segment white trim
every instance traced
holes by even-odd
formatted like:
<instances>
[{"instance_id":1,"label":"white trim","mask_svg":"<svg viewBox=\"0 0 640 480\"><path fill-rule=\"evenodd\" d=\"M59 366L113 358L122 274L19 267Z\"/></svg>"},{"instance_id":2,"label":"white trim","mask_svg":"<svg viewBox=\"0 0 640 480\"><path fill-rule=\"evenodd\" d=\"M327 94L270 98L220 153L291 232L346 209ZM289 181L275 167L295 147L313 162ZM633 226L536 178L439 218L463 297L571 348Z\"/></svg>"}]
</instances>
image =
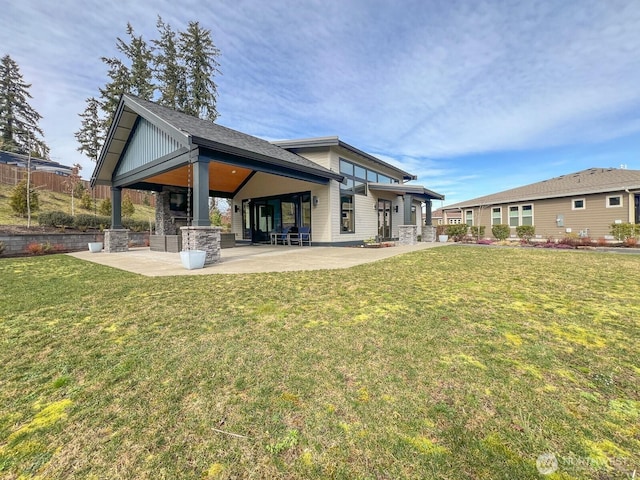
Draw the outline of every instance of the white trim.
<instances>
[{"instance_id":1,"label":"white trim","mask_svg":"<svg viewBox=\"0 0 640 480\"><path fill-rule=\"evenodd\" d=\"M531 226L535 225L534 216L534 203L522 203L520 204L516 204L508 205L507 213L508 213L507 219L507 223L510 228L515 228L518 226L523 226L522 220L523 218L522 211L523 213L523 207L527 206L531 206ZM511 215L510 215L512 206L513 207L517 208L518 215L517 217L518 221L518 225L511 225Z\"/></svg>"},{"instance_id":2,"label":"white trim","mask_svg":"<svg viewBox=\"0 0 640 480\"><path fill-rule=\"evenodd\" d=\"M502 207L500 206L498 207L492 207L491 212L491 226L502 224ZM500 222L498 223L494 223L494 211L495 209L499 210L500 216Z\"/></svg>"},{"instance_id":3,"label":"white trim","mask_svg":"<svg viewBox=\"0 0 640 480\"><path fill-rule=\"evenodd\" d=\"M606 197L606 201L605 206L607 208L619 208L623 207L624 202L622 194L619 194L615 195L610 195ZM618 205L610 205L610 199L612 198L616 198L616 197L620 199L620 204Z\"/></svg>"},{"instance_id":4,"label":"white trim","mask_svg":"<svg viewBox=\"0 0 640 480\"><path fill-rule=\"evenodd\" d=\"M574 210L585 210L586 208L586 199L584 198L575 198L571 199L571 209ZM578 201L582 201L582 207L577 207L574 203Z\"/></svg>"}]
</instances>

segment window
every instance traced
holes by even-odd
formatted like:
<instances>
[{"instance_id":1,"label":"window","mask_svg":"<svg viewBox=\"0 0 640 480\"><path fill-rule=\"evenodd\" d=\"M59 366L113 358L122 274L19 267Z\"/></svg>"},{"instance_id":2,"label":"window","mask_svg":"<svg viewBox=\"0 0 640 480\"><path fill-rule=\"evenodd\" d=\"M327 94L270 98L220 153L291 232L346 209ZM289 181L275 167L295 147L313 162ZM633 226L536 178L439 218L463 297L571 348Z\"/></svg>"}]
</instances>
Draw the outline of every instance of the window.
<instances>
[{"instance_id":1,"label":"window","mask_svg":"<svg viewBox=\"0 0 640 480\"><path fill-rule=\"evenodd\" d=\"M340 171L345 177L345 184L342 184L340 188L343 193L357 194L367 196L366 181L366 169L341 158L340 161Z\"/></svg>"},{"instance_id":2,"label":"window","mask_svg":"<svg viewBox=\"0 0 640 480\"><path fill-rule=\"evenodd\" d=\"M367 180L370 182L377 183L378 179L378 175L376 172L369 170L367 172Z\"/></svg>"},{"instance_id":3,"label":"window","mask_svg":"<svg viewBox=\"0 0 640 480\"><path fill-rule=\"evenodd\" d=\"M502 223L502 214L501 207L493 207L492 210L491 224L493 225L497 225Z\"/></svg>"},{"instance_id":4,"label":"window","mask_svg":"<svg viewBox=\"0 0 640 480\"><path fill-rule=\"evenodd\" d=\"M353 176L353 164L343 159L340 159L340 173Z\"/></svg>"},{"instance_id":5,"label":"window","mask_svg":"<svg viewBox=\"0 0 640 480\"><path fill-rule=\"evenodd\" d=\"M511 227L515 227L519 226L519 207L517 206L510 206L509 209L509 226Z\"/></svg>"},{"instance_id":6,"label":"window","mask_svg":"<svg viewBox=\"0 0 640 480\"><path fill-rule=\"evenodd\" d=\"M533 225L533 205L529 204L530 205L512 206L509 207L509 227L517 227L522 225L531 226Z\"/></svg>"},{"instance_id":7,"label":"window","mask_svg":"<svg viewBox=\"0 0 640 480\"><path fill-rule=\"evenodd\" d=\"M473 224L473 212L472 210L469 210L465 211L465 221L468 226L472 226Z\"/></svg>"},{"instance_id":8,"label":"window","mask_svg":"<svg viewBox=\"0 0 640 480\"><path fill-rule=\"evenodd\" d=\"M614 196L608 196L607 198L606 207L609 208L621 207L623 206L622 197L618 195Z\"/></svg>"},{"instance_id":9,"label":"window","mask_svg":"<svg viewBox=\"0 0 640 480\"><path fill-rule=\"evenodd\" d=\"M355 231L354 201L354 196L350 194L342 194L340 198L341 198L341 233L354 233Z\"/></svg>"},{"instance_id":10,"label":"window","mask_svg":"<svg viewBox=\"0 0 640 480\"><path fill-rule=\"evenodd\" d=\"M523 205L521 208L521 225L530 226L534 225L533 224L533 206L531 205Z\"/></svg>"},{"instance_id":11,"label":"window","mask_svg":"<svg viewBox=\"0 0 640 480\"><path fill-rule=\"evenodd\" d=\"M586 204L585 199L573 199L572 202L572 210L581 210L586 208Z\"/></svg>"}]
</instances>

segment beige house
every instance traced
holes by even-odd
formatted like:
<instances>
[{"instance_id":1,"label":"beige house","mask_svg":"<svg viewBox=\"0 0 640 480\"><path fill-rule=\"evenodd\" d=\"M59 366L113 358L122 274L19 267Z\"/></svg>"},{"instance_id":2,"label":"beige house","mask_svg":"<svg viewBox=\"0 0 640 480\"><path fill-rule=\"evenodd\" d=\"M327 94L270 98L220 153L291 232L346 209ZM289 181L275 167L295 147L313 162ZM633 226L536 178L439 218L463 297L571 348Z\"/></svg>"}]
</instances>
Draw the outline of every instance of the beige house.
<instances>
[{"instance_id":1,"label":"beige house","mask_svg":"<svg viewBox=\"0 0 640 480\"><path fill-rule=\"evenodd\" d=\"M314 164L343 176L343 181L316 185L295 179L275 178L267 173L258 172L235 193L232 199L234 214L232 228L236 238L256 242L267 242L270 232L281 231L291 226L312 228L314 244L337 244L360 243L364 240L377 237L383 240L399 238L399 225L416 225L420 231L422 225L431 225L429 218L423 218L422 205L427 204L430 213L431 200L444 197L421 186L405 183L417 179L414 175L387 163L344 142L336 136L273 142L275 146L308 160Z\"/></svg>"},{"instance_id":2,"label":"beige house","mask_svg":"<svg viewBox=\"0 0 640 480\"><path fill-rule=\"evenodd\" d=\"M640 223L640 170L634 170L610 168L592 168L561 176L547 180L454 204L444 208L443 217L446 224L448 215L460 215L463 223L473 226L485 226L485 237L491 237L491 226L498 224L508 224L511 228L511 236L516 237L516 227L522 225L534 225L537 238L562 238L570 234L576 234L583 237L600 238L610 234L610 225L616 223Z\"/></svg>"},{"instance_id":3,"label":"beige house","mask_svg":"<svg viewBox=\"0 0 640 480\"><path fill-rule=\"evenodd\" d=\"M209 197L220 197L230 199L232 229L236 241L267 244L283 232L304 233L313 245L342 245L357 244L369 239L399 239L401 243L413 243L431 224L431 201L445 199L442 195L410 182L416 180L416 176L356 148L335 137L328 137L271 142L194 117L130 95L122 95L91 180L91 185L106 185L111 188L112 212L112 227L105 232L105 250L112 252L127 250L129 232L122 227L121 208L123 187L156 192L156 231L150 240L152 249L169 250L180 247L180 238L187 249L207 251L207 264L219 260L220 228L210 226ZM422 217L423 205L427 214Z\"/></svg>"}]
</instances>

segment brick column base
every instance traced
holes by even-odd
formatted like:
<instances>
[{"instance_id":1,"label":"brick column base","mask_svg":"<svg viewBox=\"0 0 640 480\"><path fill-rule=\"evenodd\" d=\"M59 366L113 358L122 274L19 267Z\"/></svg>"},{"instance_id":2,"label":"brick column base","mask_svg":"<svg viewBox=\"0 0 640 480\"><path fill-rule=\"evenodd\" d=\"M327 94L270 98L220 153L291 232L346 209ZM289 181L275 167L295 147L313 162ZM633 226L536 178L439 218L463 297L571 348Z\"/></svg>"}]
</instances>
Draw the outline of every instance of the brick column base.
<instances>
[{"instance_id":1,"label":"brick column base","mask_svg":"<svg viewBox=\"0 0 640 480\"><path fill-rule=\"evenodd\" d=\"M199 226L190 226L186 227L181 227L183 250L203 250L207 252L205 262L205 266L219 262L221 258L220 252L221 248L221 227Z\"/></svg>"},{"instance_id":2,"label":"brick column base","mask_svg":"<svg viewBox=\"0 0 640 480\"><path fill-rule=\"evenodd\" d=\"M399 225L399 245L413 245L417 244L417 225Z\"/></svg>"},{"instance_id":3,"label":"brick column base","mask_svg":"<svg viewBox=\"0 0 640 480\"><path fill-rule=\"evenodd\" d=\"M106 229L104 232L104 251L107 253L115 253L124 252L128 251L129 241L129 229Z\"/></svg>"}]
</instances>

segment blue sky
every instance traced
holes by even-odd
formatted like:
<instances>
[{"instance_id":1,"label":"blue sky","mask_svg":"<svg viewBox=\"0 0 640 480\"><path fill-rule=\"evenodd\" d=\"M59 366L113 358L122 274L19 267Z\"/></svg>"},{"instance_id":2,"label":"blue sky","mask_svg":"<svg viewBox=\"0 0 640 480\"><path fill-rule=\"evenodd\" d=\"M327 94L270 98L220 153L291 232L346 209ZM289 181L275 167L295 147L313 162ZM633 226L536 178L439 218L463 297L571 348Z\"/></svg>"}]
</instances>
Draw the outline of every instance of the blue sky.
<instances>
[{"instance_id":1,"label":"blue sky","mask_svg":"<svg viewBox=\"0 0 640 480\"><path fill-rule=\"evenodd\" d=\"M1 0L0 55L8 54L17 62L33 96L32 105L44 118L41 122L53 159L66 164L82 163L84 178L89 177L94 165L76 151L75 133L87 98L106 82L106 69L99 57L115 55L116 37L126 38L125 26L128 21L147 41L156 38L156 18L159 13L174 29L183 30L191 19L209 29L220 51L221 74L218 78L218 123L269 140L338 135L344 141L418 175L420 184L447 196L445 205L587 168L625 166L640 170L640 3L636 0L520 1L502 0L304 0L128 1L62 0Z\"/></svg>"}]
</instances>

